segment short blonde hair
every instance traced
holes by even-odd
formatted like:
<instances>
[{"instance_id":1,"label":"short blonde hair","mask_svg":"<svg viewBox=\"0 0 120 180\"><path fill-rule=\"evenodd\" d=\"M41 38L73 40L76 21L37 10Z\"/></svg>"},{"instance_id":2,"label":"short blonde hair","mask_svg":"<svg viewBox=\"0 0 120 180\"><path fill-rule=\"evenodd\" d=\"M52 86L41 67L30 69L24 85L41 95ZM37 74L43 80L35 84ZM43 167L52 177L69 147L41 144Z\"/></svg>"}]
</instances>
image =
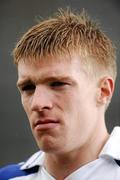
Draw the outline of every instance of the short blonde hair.
<instances>
[{"instance_id":1,"label":"short blonde hair","mask_svg":"<svg viewBox=\"0 0 120 180\"><path fill-rule=\"evenodd\" d=\"M39 23L31 28L25 33L17 44L13 51L14 61L17 66L19 61L27 59L37 60L41 58L48 55L56 55L76 53L83 57L87 69L87 65L89 63L93 70L100 73L103 70L111 75L115 81L117 72L116 67L116 57L115 48L111 41L104 33L100 28L98 24L92 21L86 13L87 12L83 11L79 14L71 12L71 9L65 10L59 10L57 14L53 18L49 18Z\"/></svg>"}]
</instances>

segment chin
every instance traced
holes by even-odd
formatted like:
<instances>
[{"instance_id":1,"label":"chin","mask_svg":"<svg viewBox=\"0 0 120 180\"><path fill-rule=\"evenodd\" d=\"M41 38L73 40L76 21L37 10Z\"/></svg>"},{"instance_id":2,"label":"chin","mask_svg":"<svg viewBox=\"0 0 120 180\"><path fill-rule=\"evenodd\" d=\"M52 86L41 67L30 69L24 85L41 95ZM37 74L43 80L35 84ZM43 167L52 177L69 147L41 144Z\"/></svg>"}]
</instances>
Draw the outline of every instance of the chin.
<instances>
[{"instance_id":1,"label":"chin","mask_svg":"<svg viewBox=\"0 0 120 180\"><path fill-rule=\"evenodd\" d=\"M50 153L59 154L60 150L58 147L53 146L49 145L51 146L47 145L39 145L39 149L44 152L46 153Z\"/></svg>"},{"instance_id":2,"label":"chin","mask_svg":"<svg viewBox=\"0 0 120 180\"><path fill-rule=\"evenodd\" d=\"M56 152L60 151L60 148L61 150L60 144L59 144L54 141L52 140L54 139L48 138L42 138L39 140L37 140L37 144L40 150L46 153L58 153Z\"/></svg>"}]
</instances>

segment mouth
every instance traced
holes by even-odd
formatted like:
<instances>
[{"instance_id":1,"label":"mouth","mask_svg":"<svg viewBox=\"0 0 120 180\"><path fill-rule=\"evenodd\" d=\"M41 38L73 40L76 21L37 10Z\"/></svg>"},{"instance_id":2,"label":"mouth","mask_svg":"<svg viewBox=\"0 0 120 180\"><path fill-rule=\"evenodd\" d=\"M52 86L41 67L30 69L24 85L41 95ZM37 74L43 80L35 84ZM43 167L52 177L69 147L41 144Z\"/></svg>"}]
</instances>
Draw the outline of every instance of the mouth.
<instances>
[{"instance_id":1,"label":"mouth","mask_svg":"<svg viewBox=\"0 0 120 180\"><path fill-rule=\"evenodd\" d=\"M34 124L34 129L37 131L43 131L53 129L57 127L59 123L60 122L52 119L45 119L43 120L37 120Z\"/></svg>"}]
</instances>

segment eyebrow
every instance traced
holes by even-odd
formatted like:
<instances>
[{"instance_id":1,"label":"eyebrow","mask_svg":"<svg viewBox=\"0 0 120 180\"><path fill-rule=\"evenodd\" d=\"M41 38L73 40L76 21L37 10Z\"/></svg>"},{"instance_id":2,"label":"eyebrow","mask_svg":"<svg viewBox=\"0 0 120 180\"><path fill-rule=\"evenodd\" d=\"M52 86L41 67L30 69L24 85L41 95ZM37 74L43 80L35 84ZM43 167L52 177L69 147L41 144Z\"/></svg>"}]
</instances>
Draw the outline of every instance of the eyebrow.
<instances>
[{"instance_id":1,"label":"eyebrow","mask_svg":"<svg viewBox=\"0 0 120 180\"><path fill-rule=\"evenodd\" d=\"M38 82L41 83L55 81L67 81L73 83L74 83L74 80L69 76L52 76L50 77L40 78L36 80L32 80L32 79L28 77L28 78L22 80L18 80L17 83L17 87L20 87L25 85L26 84L31 84L29 83L37 84Z\"/></svg>"}]
</instances>

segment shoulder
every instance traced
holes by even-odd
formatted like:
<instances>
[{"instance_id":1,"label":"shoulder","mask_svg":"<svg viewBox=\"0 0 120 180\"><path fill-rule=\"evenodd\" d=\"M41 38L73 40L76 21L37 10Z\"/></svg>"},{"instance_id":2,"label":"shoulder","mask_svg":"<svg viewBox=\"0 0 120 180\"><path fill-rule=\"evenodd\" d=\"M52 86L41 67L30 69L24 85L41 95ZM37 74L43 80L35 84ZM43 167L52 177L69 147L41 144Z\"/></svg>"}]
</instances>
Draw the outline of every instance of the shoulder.
<instances>
[{"instance_id":1,"label":"shoulder","mask_svg":"<svg viewBox=\"0 0 120 180\"><path fill-rule=\"evenodd\" d=\"M2 168L0 168L0 180L7 180L18 177L26 176L31 174L31 175L38 172L39 166L39 164L35 161L40 161L41 156L41 152L38 152L34 154L26 161L21 163L8 165Z\"/></svg>"},{"instance_id":2,"label":"shoulder","mask_svg":"<svg viewBox=\"0 0 120 180\"><path fill-rule=\"evenodd\" d=\"M4 167L0 169L0 180L8 180L8 179L22 176L26 176L37 172L38 170L38 166L33 167L29 169L23 170L22 171L21 166L24 164L11 164L13 165L9 165Z\"/></svg>"},{"instance_id":3,"label":"shoulder","mask_svg":"<svg viewBox=\"0 0 120 180\"><path fill-rule=\"evenodd\" d=\"M3 180L8 180L10 178L18 177L24 175L24 173L21 169L20 171L21 164L11 164L13 165L9 165L4 167L0 169L0 179Z\"/></svg>"}]
</instances>

